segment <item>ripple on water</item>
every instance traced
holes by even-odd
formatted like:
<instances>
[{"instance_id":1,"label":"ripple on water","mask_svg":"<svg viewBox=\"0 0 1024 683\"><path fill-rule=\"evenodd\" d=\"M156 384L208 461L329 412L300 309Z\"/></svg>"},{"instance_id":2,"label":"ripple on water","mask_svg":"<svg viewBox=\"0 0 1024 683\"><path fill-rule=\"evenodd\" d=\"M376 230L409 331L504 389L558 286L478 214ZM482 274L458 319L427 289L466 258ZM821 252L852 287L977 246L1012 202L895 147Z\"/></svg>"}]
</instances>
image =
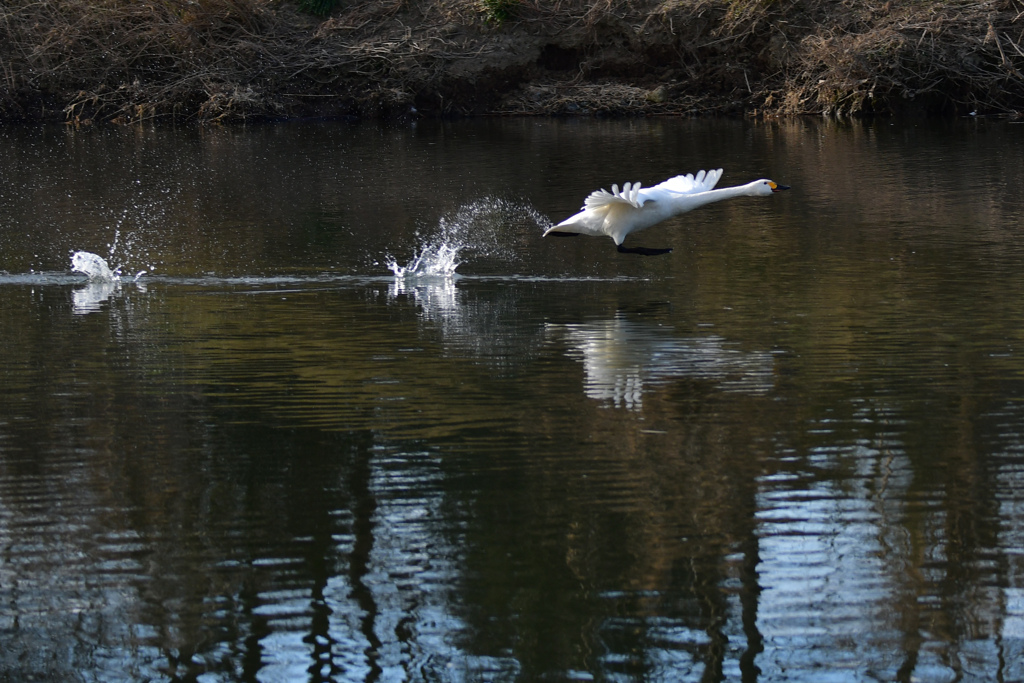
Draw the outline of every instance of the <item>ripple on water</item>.
<instances>
[{"instance_id":1,"label":"ripple on water","mask_svg":"<svg viewBox=\"0 0 1024 683\"><path fill-rule=\"evenodd\" d=\"M809 425L806 432L812 444L778 462L779 470L759 479L758 508L759 584L758 627L765 644L757 662L764 671L823 671L822 680L896 680L906 666L924 680L956 679L958 665L950 666L948 606L920 599L943 583L954 562L945 553L922 555L922 547L944 548L945 524L938 503L944 494L915 480L915 469L890 420L881 418L884 438L868 441L858 437L858 429L870 430L871 421L862 409L849 422L838 419ZM920 625L922 638L909 646L905 637L908 625ZM982 568L976 559L971 561L975 569Z\"/></svg>"},{"instance_id":2,"label":"ripple on water","mask_svg":"<svg viewBox=\"0 0 1024 683\"><path fill-rule=\"evenodd\" d=\"M92 653L93 660L114 660L114 670L129 668L131 629L129 615L134 613L137 595L133 587L141 577L146 553L137 536L107 529L103 519L110 512L103 502L88 494L90 487L80 485L90 477L90 467L81 461L81 454L70 449L62 458L50 451L46 460L7 461L8 467L0 471L0 548L4 548L0 571L0 592L8 609L0 610L0 624L5 640L0 656L0 671L33 675L42 672L55 679L76 680L77 671L60 671L61 664L69 663L62 648L71 641Z\"/></svg>"}]
</instances>

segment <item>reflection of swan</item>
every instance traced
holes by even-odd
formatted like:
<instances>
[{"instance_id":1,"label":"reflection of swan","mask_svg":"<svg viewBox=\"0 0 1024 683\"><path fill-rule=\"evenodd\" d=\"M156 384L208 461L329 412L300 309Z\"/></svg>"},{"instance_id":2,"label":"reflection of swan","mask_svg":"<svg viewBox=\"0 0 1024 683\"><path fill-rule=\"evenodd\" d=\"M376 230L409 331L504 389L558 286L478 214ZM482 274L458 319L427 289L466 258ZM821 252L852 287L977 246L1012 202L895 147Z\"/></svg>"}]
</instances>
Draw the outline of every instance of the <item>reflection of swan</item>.
<instances>
[{"instance_id":1,"label":"reflection of swan","mask_svg":"<svg viewBox=\"0 0 1024 683\"><path fill-rule=\"evenodd\" d=\"M622 243L627 235L707 204L739 196L766 196L789 188L766 179L757 180L745 185L713 190L722 174L722 168L708 172L701 171L695 176L691 174L676 176L650 188L641 189L641 183L626 183L621 192L616 184L610 193L602 189L587 196L582 211L549 229L543 235L573 235L608 236L613 239L620 252L636 253L648 255L667 253L671 249L623 248Z\"/></svg>"},{"instance_id":2,"label":"reflection of swan","mask_svg":"<svg viewBox=\"0 0 1024 683\"><path fill-rule=\"evenodd\" d=\"M616 407L641 408L643 391L648 387L680 376L715 382L722 390L761 394L769 392L774 384L774 359L770 353L762 351L747 352L729 348L723 338L715 336L680 339L660 328L632 322L618 316L610 320L590 324L549 326L549 330L561 330L572 347L571 354L581 356L585 374L585 394L594 400L611 401Z\"/></svg>"}]
</instances>

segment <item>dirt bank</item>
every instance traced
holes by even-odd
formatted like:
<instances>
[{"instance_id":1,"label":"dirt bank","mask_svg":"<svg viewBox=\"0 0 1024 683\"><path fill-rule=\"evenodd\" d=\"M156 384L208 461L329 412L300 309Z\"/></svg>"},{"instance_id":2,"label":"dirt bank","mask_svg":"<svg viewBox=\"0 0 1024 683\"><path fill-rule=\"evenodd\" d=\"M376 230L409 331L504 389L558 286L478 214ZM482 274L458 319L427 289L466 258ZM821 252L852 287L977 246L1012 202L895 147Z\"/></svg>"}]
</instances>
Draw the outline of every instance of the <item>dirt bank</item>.
<instances>
[{"instance_id":1,"label":"dirt bank","mask_svg":"<svg viewBox=\"0 0 1024 683\"><path fill-rule=\"evenodd\" d=\"M758 0L301 0L207 0L7 0L0 7L0 119L132 122L146 120L232 121L320 116L394 117L523 114L585 115L810 114L1021 114L1024 110L1024 0L982 2ZM321 16L309 8L330 10Z\"/></svg>"}]
</instances>

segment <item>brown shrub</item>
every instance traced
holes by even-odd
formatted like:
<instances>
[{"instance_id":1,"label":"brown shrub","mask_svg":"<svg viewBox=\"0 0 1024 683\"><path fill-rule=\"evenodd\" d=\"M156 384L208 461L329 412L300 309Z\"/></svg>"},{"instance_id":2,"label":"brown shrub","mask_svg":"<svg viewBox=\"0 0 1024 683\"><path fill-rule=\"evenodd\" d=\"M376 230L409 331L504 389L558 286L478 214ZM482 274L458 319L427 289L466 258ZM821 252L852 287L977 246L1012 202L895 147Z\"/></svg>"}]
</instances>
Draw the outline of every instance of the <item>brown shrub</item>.
<instances>
[{"instance_id":1,"label":"brown shrub","mask_svg":"<svg viewBox=\"0 0 1024 683\"><path fill-rule=\"evenodd\" d=\"M862 0L491 0L345 0L327 18L304 14L292 0L9 0L0 6L0 117L132 121L166 118L224 121L307 115L466 115L494 113L676 115L715 112L846 115L905 111L1006 113L1024 109L1024 0L894 3Z\"/></svg>"}]
</instances>

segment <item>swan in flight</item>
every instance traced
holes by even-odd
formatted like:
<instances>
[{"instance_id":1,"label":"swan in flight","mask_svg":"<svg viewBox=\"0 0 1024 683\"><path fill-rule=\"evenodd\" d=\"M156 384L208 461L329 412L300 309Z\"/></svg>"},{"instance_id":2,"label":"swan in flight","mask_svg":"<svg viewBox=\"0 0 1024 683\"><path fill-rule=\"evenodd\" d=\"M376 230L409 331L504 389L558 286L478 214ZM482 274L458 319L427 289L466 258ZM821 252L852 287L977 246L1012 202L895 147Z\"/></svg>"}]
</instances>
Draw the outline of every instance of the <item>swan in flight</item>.
<instances>
[{"instance_id":1,"label":"swan in flight","mask_svg":"<svg viewBox=\"0 0 1024 683\"><path fill-rule=\"evenodd\" d=\"M620 193L618 185L613 184L611 193L602 189L589 194L580 212L546 230L544 236L606 235L612 238L620 252L653 255L667 253L672 249L626 248L621 245L627 235L707 204L739 196L766 196L790 188L767 179L760 179L744 185L720 189L713 189L724 171L718 169L673 177L653 187L643 189L640 182L626 183Z\"/></svg>"}]
</instances>

